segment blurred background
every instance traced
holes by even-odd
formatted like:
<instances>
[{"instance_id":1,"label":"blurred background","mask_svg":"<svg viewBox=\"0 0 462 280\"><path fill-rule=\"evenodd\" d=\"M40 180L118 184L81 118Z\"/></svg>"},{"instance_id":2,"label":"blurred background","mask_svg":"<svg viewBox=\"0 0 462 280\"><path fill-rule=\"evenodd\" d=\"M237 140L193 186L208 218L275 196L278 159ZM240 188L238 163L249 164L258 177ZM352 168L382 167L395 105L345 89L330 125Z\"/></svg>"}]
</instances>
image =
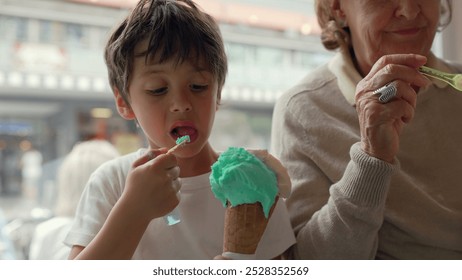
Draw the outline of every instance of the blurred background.
<instances>
[{"instance_id":1,"label":"blurred background","mask_svg":"<svg viewBox=\"0 0 462 280\"><path fill-rule=\"evenodd\" d=\"M27 259L31 236L36 224L53 216L52 208L56 199L56 172L63 158L76 143L90 139L104 139L112 143L122 155L145 146L145 141L135 124L124 120L117 114L109 87L103 57L103 48L110 30L125 16L138 0L0 0L0 233L0 259ZM230 146L269 148L272 110L275 101L281 93L293 85L313 68L327 61L334 54L323 49L319 37L319 28L315 17L313 0L194 0L205 10L214 16L220 24L229 60L229 73L223 93L222 106L218 112L211 141L216 150L223 150ZM462 35L455 26L461 26L462 1L454 1L454 14L452 24L438 35L434 45L435 53L444 58L462 62Z\"/></svg>"}]
</instances>

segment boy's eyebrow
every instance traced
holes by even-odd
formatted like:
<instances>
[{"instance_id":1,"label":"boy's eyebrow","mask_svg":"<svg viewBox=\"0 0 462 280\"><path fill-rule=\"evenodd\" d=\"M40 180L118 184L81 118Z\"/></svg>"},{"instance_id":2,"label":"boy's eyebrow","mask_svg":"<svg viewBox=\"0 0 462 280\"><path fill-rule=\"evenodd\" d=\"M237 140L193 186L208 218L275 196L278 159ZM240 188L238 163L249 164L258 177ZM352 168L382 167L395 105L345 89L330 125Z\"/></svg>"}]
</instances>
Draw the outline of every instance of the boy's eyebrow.
<instances>
[{"instance_id":1,"label":"boy's eyebrow","mask_svg":"<svg viewBox=\"0 0 462 280\"><path fill-rule=\"evenodd\" d=\"M165 70L157 68L156 67L155 65L151 65L151 67L147 67L142 73L141 71L141 76L144 76L153 74L157 74L165 72ZM206 72L212 74L212 71L209 69L201 67L196 67L194 65L191 72L202 73L202 72Z\"/></svg>"},{"instance_id":2,"label":"boy's eyebrow","mask_svg":"<svg viewBox=\"0 0 462 280\"><path fill-rule=\"evenodd\" d=\"M160 73L165 72L164 70L160 69L158 69L149 67L144 69L143 70L140 74L141 74L141 76L151 75L152 74L156 74Z\"/></svg>"}]
</instances>

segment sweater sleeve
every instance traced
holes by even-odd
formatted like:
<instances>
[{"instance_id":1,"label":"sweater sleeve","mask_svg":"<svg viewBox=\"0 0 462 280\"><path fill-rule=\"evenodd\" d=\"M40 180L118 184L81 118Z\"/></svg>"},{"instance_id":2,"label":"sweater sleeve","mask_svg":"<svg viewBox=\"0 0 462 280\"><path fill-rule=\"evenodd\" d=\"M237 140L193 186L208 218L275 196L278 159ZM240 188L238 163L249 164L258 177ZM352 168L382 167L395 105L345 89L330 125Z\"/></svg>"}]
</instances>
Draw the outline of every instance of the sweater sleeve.
<instances>
[{"instance_id":1,"label":"sweater sleeve","mask_svg":"<svg viewBox=\"0 0 462 280\"><path fill-rule=\"evenodd\" d=\"M384 207L390 181L393 171L397 167L398 163L394 165L369 156L361 150L359 143L352 145L350 151L350 159L340 180L333 184L329 178L310 156L308 149L317 149L315 145L311 147L304 142L307 138L302 134L307 132L306 124L302 124L293 116L295 111L287 107L287 103L280 102L275 108L272 132L272 151L288 169L294 190L287 201L292 223L296 234L297 243L289 253L288 258L305 259L370 259L375 257L378 241L378 231L382 224L384 217Z\"/></svg>"},{"instance_id":2,"label":"sweater sleeve","mask_svg":"<svg viewBox=\"0 0 462 280\"><path fill-rule=\"evenodd\" d=\"M362 152L358 143L352 146L350 154L352 158L347 167L341 180L332 186L329 191L330 195L326 204L321 207L305 224L299 231L297 235L298 244L292 253L294 258L313 259L374 259L377 249L378 233L383 221L386 196L393 167L386 163L370 157Z\"/></svg>"}]
</instances>

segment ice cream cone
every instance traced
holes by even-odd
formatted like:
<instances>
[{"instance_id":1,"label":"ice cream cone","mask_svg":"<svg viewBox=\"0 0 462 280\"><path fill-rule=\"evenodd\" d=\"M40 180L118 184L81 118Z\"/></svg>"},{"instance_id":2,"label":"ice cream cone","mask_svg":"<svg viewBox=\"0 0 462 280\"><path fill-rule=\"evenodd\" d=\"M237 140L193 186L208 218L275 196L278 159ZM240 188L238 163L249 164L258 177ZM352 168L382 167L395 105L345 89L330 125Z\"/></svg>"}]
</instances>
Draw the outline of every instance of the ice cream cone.
<instances>
[{"instance_id":1,"label":"ice cream cone","mask_svg":"<svg viewBox=\"0 0 462 280\"><path fill-rule=\"evenodd\" d=\"M279 192L277 175L262 161L267 161L273 166L276 159L272 160L267 154L259 155L264 159L261 159L243 148L231 147L228 150L221 154L217 161L212 165L212 172L210 176L211 189L217 199L226 207L224 234L223 251L222 256L229 259L250 259L256 256L256 251L278 199Z\"/></svg>"},{"instance_id":2,"label":"ice cream cone","mask_svg":"<svg viewBox=\"0 0 462 280\"><path fill-rule=\"evenodd\" d=\"M225 216L224 238L223 247L223 252L230 252L244 254L255 254L255 252L266 228L269 218L266 218L261 204L257 202L252 204L244 204L233 206L228 205Z\"/></svg>"}]
</instances>

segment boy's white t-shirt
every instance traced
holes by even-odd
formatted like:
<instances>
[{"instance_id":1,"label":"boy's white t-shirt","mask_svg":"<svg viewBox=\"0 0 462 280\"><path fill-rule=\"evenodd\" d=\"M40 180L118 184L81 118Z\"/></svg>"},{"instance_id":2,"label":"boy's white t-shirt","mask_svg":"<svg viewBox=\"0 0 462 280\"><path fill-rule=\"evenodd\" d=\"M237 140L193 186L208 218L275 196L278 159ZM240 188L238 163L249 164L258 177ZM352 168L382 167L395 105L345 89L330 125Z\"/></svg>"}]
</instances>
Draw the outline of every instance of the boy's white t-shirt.
<instances>
[{"instance_id":1,"label":"boy's white t-shirt","mask_svg":"<svg viewBox=\"0 0 462 280\"><path fill-rule=\"evenodd\" d=\"M145 232L134 254L132 259L212 259L222 253L225 209L212 193L209 180L210 172L196 177L182 178L181 199L178 208L182 222L175 225L168 226L162 217L152 220ZM123 192L126 177L133 162L143 154L144 150L135 152L105 163L91 176L84 191L71 229L64 241L66 245L71 246L76 245L87 246L100 230L111 210ZM288 248L295 243L295 237L291 226L287 209L281 198L275 208L256 252L256 259L271 259L281 254Z\"/></svg>"}]
</instances>

